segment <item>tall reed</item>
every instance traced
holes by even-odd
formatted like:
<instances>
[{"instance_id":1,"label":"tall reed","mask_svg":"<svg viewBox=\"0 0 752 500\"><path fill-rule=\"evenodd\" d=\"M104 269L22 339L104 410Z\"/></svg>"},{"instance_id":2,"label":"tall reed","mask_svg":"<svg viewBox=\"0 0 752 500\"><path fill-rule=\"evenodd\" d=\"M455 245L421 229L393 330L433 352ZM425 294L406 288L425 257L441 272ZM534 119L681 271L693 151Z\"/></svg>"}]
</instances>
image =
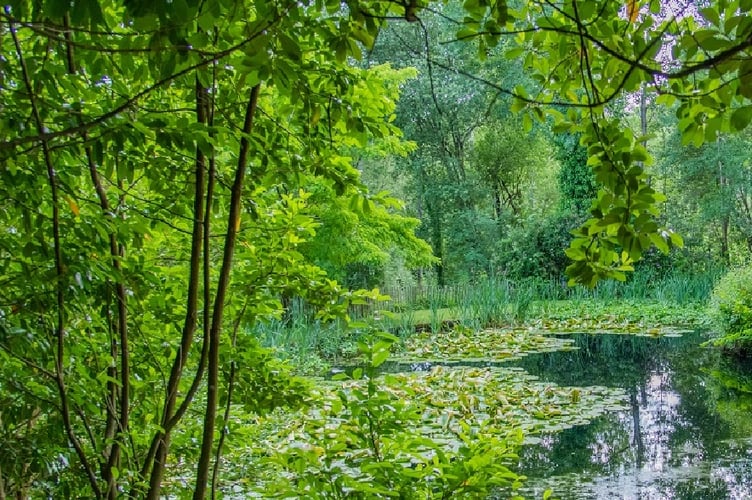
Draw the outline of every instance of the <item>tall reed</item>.
<instances>
[{"instance_id":1,"label":"tall reed","mask_svg":"<svg viewBox=\"0 0 752 500\"><path fill-rule=\"evenodd\" d=\"M376 305L383 310L364 308L353 311L352 316L358 316L368 321L376 321L377 326L404 337L414 334L417 322L438 332L448 319L474 329L492 325L520 323L532 317L547 317L555 315L565 301L576 309L589 310L588 302L597 301L603 303L618 300L650 300L665 303L687 304L705 302L722 273L722 270L710 270L704 273L675 272L657 277L648 269L639 271L630 276L627 282L603 281L594 288L567 287L565 279L551 280L536 279L514 280L498 276L441 288L437 286L384 287L383 292L393 297L389 303ZM352 352L359 338L359 329L349 327L341 321L324 323L314 319L314 314L301 300L294 300L290 305L283 318L259 322L252 331L264 345L276 348L291 357L307 361L312 359L333 360Z\"/></svg>"}]
</instances>

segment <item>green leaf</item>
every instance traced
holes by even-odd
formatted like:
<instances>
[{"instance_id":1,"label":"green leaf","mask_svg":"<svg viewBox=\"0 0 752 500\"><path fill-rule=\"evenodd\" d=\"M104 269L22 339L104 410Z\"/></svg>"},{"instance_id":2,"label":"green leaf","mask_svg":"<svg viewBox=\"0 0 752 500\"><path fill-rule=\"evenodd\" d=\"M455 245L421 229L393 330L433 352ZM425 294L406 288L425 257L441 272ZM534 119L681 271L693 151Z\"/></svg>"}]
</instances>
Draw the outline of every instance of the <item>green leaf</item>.
<instances>
[{"instance_id":1,"label":"green leaf","mask_svg":"<svg viewBox=\"0 0 752 500\"><path fill-rule=\"evenodd\" d=\"M291 37L284 33L278 33L278 39L281 46L285 55L286 55L295 61L300 61L302 57L302 51L298 43L295 42Z\"/></svg>"},{"instance_id":2,"label":"green leaf","mask_svg":"<svg viewBox=\"0 0 752 500\"><path fill-rule=\"evenodd\" d=\"M475 37L478 32L477 30L468 26L465 26L457 31L456 36L457 40L462 40Z\"/></svg>"},{"instance_id":3,"label":"green leaf","mask_svg":"<svg viewBox=\"0 0 752 500\"><path fill-rule=\"evenodd\" d=\"M384 341L390 344L391 344L395 343L399 341L399 337L393 334L388 332L387 332L382 331L378 332L374 335L375 337Z\"/></svg>"},{"instance_id":4,"label":"green leaf","mask_svg":"<svg viewBox=\"0 0 752 500\"><path fill-rule=\"evenodd\" d=\"M655 102L658 104L664 105L670 108L677 100L676 96L669 94L664 93L659 95L658 95Z\"/></svg>"},{"instance_id":5,"label":"green leaf","mask_svg":"<svg viewBox=\"0 0 752 500\"><path fill-rule=\"evenodd\" d=\"M684 242L682 236L677 233L670 231L669 236L671 243L675 246L680 248L684 246Z\"/></svg>"},{"instance_id":6,"label":"green leaf","mask_svg":"<svg viewBox=\"0 0 752 500\"><path fill-rule=\"evenodd\" d=\"M738 108L734 110L731 116L731 124L734 129L738 131L745 129L749 124L752 120L752 105Z\"/></svg>"},{"instance_id":7,"label":"green leaf","mask_svg":"<svg viewBox=\"0 0 752 500\"><path fill-rule=\"evenodd\" d=\"M738 94L750 99L752 99L752 60L745 59L740 63L738 72L739 76Z\"/></svg>"},{"instance_id":8,"label":"green leaf","mask_svg":"<svg viewBox=\"0 0 752 500\"><path fill-rule=\"evenodd\" d=\"M657 248L664 254L669 254L669 247L668 243L661 234L655 233L650 233L649 235L650 239Z\"/></svg>"},{"instance_id":9,"label":"green leaf","mask_svg":"<svg viewBox=\"0 0 752 500\"><path fill-rule=\"evenodd\" d=\"M195 12L191 9L190 9L186 0L171 0L170 6L170 10L171 16L175 23L179 24L183 24L191 20Z\"/></svg>"},{"instance_id":10,"label":"green leaf","mask_svg":"<svg viewBox=\"0 0 752 500\"><path fill-rule=\"evenodd\" d=\"M715 5L710 7L702 8L700 11L704 18L709 21L712 25L716 26L720 26L720 15Z\"/></svg>"},{"instance_id":11,"label":"green leaf","mask_svg":"<svg viewBox=\"0 0 752 500\"><path fill-rule=\"evenodd\" d=\"M383 349L374 353L371 363L374 368L378 367L384 363L389 357L390 353L388 349Z\"/></svg>"},{"instance_id":12,"label":"green leaf","mask_svg":"<svg viewBox=\"0 0 752 500\"><path fill-rule=\"evenodd\" d=\"M524 113L522 116L522 124L524 132L529 133L532 131L533 125L532 120L529 113Z\"/></svg>"},{"instance_id":13,"label":"green leaf","mask_svg":"<svg viewBox=\"0 0 752 500\"><path fill-rule=\"evenodd\" d=\"M517 59L522 55L526 54L527 50L525 47L518 46L512 48L508 50L504 53L505 58L512 60L513 59Z\"/></svg>"}]
</instances>

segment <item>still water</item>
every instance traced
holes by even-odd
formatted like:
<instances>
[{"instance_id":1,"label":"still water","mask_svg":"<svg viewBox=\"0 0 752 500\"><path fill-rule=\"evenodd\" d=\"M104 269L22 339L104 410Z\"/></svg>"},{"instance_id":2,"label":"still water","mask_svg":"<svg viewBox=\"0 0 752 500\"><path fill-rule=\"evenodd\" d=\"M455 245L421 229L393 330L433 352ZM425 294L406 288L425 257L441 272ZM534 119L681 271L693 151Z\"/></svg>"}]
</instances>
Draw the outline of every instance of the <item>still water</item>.
<instances>
[{"instance_id":1,"label":"still water","mask_svg":"<svg viewBox=\"0 0 752 500\"><path fill-rule=\"evenodd\" d=\"M565 386L605 385L624 389L629 396L628 409L607 414L592 421L554 434L541 436L521 450L518 471L529 478L522 493L528 498L540 498L547 487L554 490L554 498L569 499L702 500L725 499L752 499L752 362L723 360L715 350L701 348L702 334L694 333L677 338L656 338L625 335L572 335L578 350L529 355L515 364L546 381Z\"/></svg>"}]
</instances>

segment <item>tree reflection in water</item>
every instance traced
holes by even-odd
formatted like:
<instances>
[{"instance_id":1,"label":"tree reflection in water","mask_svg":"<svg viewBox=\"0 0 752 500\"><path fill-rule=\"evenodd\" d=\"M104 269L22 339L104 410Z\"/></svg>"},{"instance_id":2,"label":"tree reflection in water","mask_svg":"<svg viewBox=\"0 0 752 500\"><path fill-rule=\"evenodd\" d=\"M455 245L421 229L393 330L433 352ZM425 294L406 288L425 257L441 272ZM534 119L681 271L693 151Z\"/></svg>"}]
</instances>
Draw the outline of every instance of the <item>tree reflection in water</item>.
<instances>
[{"instance_id":1,"label":"tree reflection in water","mask_svg":"<svg viewBox=\"0 0 752 500\"><path fill-rule=\"evenodd\" d=\"M752 406L752 371L748 365L721 359L716 351L699 347L703 335L697 333L678 338L661 338L600 334L574 334L578 350L532 355L516 363L530 373L557 384L575 386L600 385L624 388L629 395L629 410L607 414L586 424L543 437L538 444L526 446L520 453L520 472L528 476L526 495L539 498L547 487L553 488L555 497L566 499L602 498L641 499L752 499L752 421L749 417Z\"/></svg>"}]
</instances>

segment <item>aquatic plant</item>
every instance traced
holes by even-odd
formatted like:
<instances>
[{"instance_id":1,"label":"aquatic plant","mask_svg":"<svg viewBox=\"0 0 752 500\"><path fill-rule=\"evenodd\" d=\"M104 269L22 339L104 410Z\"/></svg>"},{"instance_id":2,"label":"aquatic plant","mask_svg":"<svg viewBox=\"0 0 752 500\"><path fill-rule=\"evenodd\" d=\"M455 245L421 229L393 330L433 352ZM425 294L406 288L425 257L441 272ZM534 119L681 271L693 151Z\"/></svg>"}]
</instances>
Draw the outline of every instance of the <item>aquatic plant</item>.
<instances>
[{"instance_id":1,"label":"aquatic plant","mask_svg":"<svg viewBox=\"0 0 752 500\"><path fill-rule=\"evenodd\" d=\"M565 349L572 343L571 339L565 339L530 331L526 328L487 329L477 330L461 327L445 333L422 332L411 337L405 341L405 352L399 359L416 359L439 360L443 362L473 359L482 359L488 361L501 361L519 358L530 353L545 352Z\"/></svg>"},{"instance_id":2,"label":"aquatic plant","mask_svg":"<svg viewBox=\"0 0 752 500\"><path fill-rule=\"evenodd\" d=\"M369 330L368 323L377 323L380 329L392 332L405 341L417 333L416 342L425 341L420 332L448 332L459 326L477 331L490 327L524 326L537 330L543 329L570 332L638 333L652 335L676 334L685 329L691 329L707 325L705 306L699 300L707 298L716 274L709 273L695 278L679 273L666 275L655 281L643 280L640 273L626 283L602 283L593 290L579 288L569 289L554 280L532 279L516 282L501 278L487 278L475 284L444 288L427 287L422 298L416 289L400 290L399 300L368 307L360 313L365 319L348 325L343 321L324 322L315 319L302 303L294 302L283 319L266 321L255 326L254 332L263 345L273 347L297 365L301 373L320 374L330 365L355 356L358 342ZM456 345L452 356L459 355L461 348ZM475 346L489 347L476 339ZM468 344L463 347L472 352L475 348ZM407 303L408 297L414 297L414 304ZM445 341L440 338L437 348ZM418 309L425 304L428 308Z\"/></svg>"},{"instance_id":3,"label":"aquatic plant","mask_svg":"<svg viewBox=\"0 0 752 500\"><path fill-rule=\"evenodd\" d=\"M671 329L693 329L706 326L708 322L704 304L699 302L690 302L683 304L664 302L652 299L637 299L614 301L608 301L593 299L579 299L550 303L538 317L528 321L530 325L553 331L574 332L593 332L636 333L653 329L664 331Z\"/></svg>"},{"instance_id":4,"label":"aquatic plant","mask_svg":"<svg viewBox=\"0 0 752 500\"><path fill-rule=\"evenodd\" d=\"M367 361L363 368L356 370L350 380L331 391L322 390L319 400L304 417L288 420L289 426L279 430L271 453L261 461L275 470L261 486L264 495L285 498L375 498L396 496L400 498L446 498L458 496L485 496L498 489L513 498L523 479L508 468L516 459L515 451L521 445L522 435L518 428L477 419L474 413L455 417L451 426L434 428L431 424L439 421L435 412L431 412L418 388L393 376L377 377L377 369L387 358L396 337L381 332L358 347Z\"/></svg>"}]
</instances>

